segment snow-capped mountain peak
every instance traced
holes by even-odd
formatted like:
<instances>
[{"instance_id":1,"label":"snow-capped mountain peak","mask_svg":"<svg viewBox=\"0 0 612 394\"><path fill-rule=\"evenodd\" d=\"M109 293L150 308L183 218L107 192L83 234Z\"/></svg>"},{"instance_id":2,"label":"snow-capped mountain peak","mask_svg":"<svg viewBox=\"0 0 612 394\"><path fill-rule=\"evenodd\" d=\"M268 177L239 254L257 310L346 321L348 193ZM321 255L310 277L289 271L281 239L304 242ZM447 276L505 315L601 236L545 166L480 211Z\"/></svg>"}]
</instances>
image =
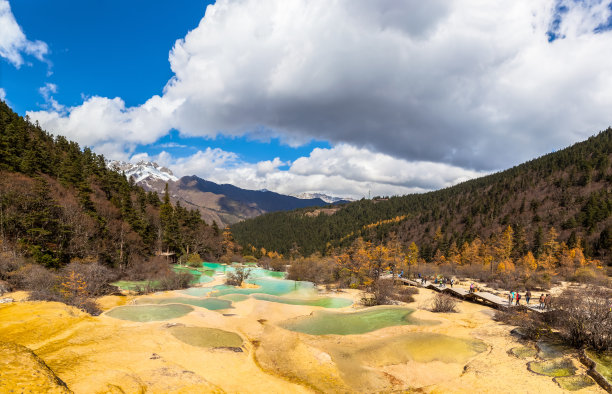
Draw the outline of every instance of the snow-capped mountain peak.
<instances>
[{"instance_id":1,"label":"snow-capped mountain peak","mask_svg":"<svg viewBox=\"0 0 612 394\"><path fill-rule=\"evenodd\" d=\"M170 169L158 165L157 163L153 162L140 161L136 163L132 163L120 161L107 161L108 168L113 169L120 172L124 172L128 178L132 177L137 184L149 180L160 180L165 182L172 181L178 181L179 178L174 175Z\"/></svg>"},{"instance_id":2,"label":"snow-capped mountain peak","mask_svg":"<svg viewBox=\"0 0 612 394\"><path fill-rule=\"evenodd\" d=\"M304 199L314 199L318 198L326 202L327 203L331 204L335 203L339 201L352 201L354 200L350 198L336 197L321 193L313 193L303 192L305 193L294 194L290 194L293 196L297 198Z\"/></svg>"}]
</instances>

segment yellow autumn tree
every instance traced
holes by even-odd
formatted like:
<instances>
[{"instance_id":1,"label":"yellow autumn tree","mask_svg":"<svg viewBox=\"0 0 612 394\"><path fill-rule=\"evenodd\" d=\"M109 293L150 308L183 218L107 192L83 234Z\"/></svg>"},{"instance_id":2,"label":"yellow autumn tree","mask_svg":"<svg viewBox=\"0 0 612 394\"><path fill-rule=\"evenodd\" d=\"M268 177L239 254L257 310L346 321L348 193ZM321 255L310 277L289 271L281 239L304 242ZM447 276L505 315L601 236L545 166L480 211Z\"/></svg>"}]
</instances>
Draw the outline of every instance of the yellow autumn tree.
<instances>
[{"instance_id":1,"label":"yellow autumn tree","mask_svg":"<svg viewBox=\"0 0 612 394\"><path fill-rule=\"evenodd\" d=\"M499 261L509 261L512 253L513 243L513 238L514 232L511 226L509 224L504 231L497 237L494 247L495 254L495 258Z\"/></svg>"},{"instance_id":2,"label":"yellow autumn tree","mask_svg":"<svg viewBox=\"0 0 612 394\"><path fill-rule=\"evenodd\" d=\"M68 274L63 277L60 287L60 293L67 299L72 300L80 298L85 298L87 295L87 284L82 274L78 273L73 270L71 270Z\"/></svg>"},{"instance_id":3,"label":"yellow autumn tree","mask_svg":"<svg viewBox=\"0 0 612 394\"><path fill-rule=\"evenodd\" d=\"M405 255L403 249L402 244L399 239L395 233L391 233L389 239L386 244L387 250L387 256L388 260L386 264L387 268L390 269L394 278L398 272L398 270L404 269Z\"/></svg>"},{"instance_id":4,"label":"yellow autumn tree","mask_svg":"<svg viewBox=\"0 0 612 394\"><path fill-rule=\"evenodd\" d=\"M389 250L386 245L380 244L375 246L371 247L368 253L370 257L369 265L368 274L369 279L374 280L378 279L384 270L388 269L389 257Z\"/></svg>"},{"instance_id":5,"label":"yellow autumn tree","mask_svg":"<svg viewBox=\"0 0 612 394\"><path fill-rule=\"evenodd\" d=\"M409 272L416 267L419 262L419 249L415 242L411 242L411 243L408 248L408 250L405 256L404 263L405 261L405 270Z\"/></svg>"},{"instance_id":6,"label":"yellow autumn tree","mask_svg":"<svg viewBox=\"0 0 612 394\"><path fill-rule=\"evenodd\" d=\"M461 266L461 255L457 246L455 242L453 242L450 247L448 253L447 262L451 267L454 273L456 269L460 264Z\"/></svg>"},{"instance_id":7,"label":"yellow autumn tree","mask_svg":"<svg viewBox=\"0 0 612 394\"><path fill-rule=\"evenodd\" d=\"M528 251L526 255L521 259L521 265L525 272L529 274L535 271L538 267L537 262L531 251Z\"/></svg>"}]
</instances>

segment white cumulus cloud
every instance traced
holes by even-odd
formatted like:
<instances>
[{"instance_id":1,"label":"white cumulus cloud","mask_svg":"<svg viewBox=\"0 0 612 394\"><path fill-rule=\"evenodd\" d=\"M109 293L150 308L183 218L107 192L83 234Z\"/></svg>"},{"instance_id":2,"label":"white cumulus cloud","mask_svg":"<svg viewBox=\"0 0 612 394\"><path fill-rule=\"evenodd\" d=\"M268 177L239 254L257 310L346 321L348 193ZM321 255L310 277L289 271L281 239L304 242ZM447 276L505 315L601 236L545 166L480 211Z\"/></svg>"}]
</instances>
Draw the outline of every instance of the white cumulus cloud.
<instances>
[{"instance_id":1,"label":"white cumulus cloud","mask_svg":"<svg viewBox=\"0 0 612 394\"><path fill-rule=\"evenodd\" d=\"M485 174L446 164L417 161L413 162L370 151L364 148L357 148L344 144L328 149L315 148L309 156L302 157L291 163L286 163L277 158L256 163L244 163L236 154L218 149L206 149L191 156L177 158L164 151L153 158L146 154L133 155L131 161L136 162L140 160L153 161L170 168L178 176L196 175L202 178L221 184L227 183L248 189L266 189L286 194L294 194L306 192L323 192L331 195L357 198L366 197L370 191L374 195L395 195L427 191L449 186ZM279 168L288 165L288 169Z\"/></svg>"},{"instance_id":2,"label":"white cumulus cloud","mask_svg":"<svg viewBox=\"0 0 612 394\"><path fill-rule=\"evenodd\" d=\"M486 171L504 168L583 139L609 125L612 100L612 56L607 56L612 45L612 32L606 28L611 13L607 1L533 0L495 1L467 0L392 1L346 0L326 1L286 0L219 0L208 8L198 26L175 44L168 57L174 75L166 85L162 96L155 96L142 105L128 108L120 98L91 97L79 106L68 108L63 113L52 109L27 113L46 127L114 157L129 155L136 144L151 143L174 127L183 135L212 138L218 135L245 135L260 138L279 137L292 146L313 139L328 141L344 153L358 154L362 148L389 157L381 162L414 163L406 168L384 173L386 183L408 171L422 171L415 163L429 163L455 169L465 168ZM356 173L351 182L368 182L394 166L390 165L359 169L359 160L329 164ZM259 169L271 183L279 182L285 172L298 177L302 161L297 160L293 171L274 171L274 163ZM332 176L321 169L308 180ZM252 174L244 169L247 181ZM253 177L253 185L263 178ZM441 174L441 166L432 175Z\"/></svg>"},{"instance_id":3,"label":"white cumulus cloud","mask_svg":"<svg viewBox=\"0 0 612 394\"><path fill-rule=\"evenodd\" d=\"M28 40L16 20L13 14L8 0L0 0L0 56L6 59L16 67L20 67L24 63L23 54L31 55L40 60L44 60L44 56L48 53L48 48L47 44L41 41L32 41Z\"/></svg>"}]
</instances>

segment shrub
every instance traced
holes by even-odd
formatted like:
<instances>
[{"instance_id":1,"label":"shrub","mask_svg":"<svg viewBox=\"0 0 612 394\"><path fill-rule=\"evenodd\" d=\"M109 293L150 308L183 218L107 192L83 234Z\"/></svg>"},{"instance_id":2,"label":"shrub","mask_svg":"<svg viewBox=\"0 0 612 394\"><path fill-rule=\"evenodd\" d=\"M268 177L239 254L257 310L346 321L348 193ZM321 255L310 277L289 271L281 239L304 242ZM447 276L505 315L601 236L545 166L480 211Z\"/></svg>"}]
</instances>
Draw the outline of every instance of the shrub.
<instances>
[{"instance_id":1,"label":"shrub","mask_svg":"<svg viewBox=\"0 0 612 394\"><path fill-rule=\"evenodd\" d=\"M309 281L318 284L326 284L334 282L336 280L335 273L335 265L328 257L313 256L305 258L294 259L289 267L287 278L292 280L303 281Z\"/></svg>"},{"instance_id":2,"label":"shrub","mask_svg":"<svg viewBox=\"0 0 612 394\"><path fill-rule=\"evenodd\" d=\"M158 256L152 258L148 260L144 260L140 255L132 258L125 274L126 279L139 281L142 280L148 280L161 278L167 276L171 271L170 266L164 257Z\"/></svg>"},{"instance_id":3,"label":"shrub","mask_svg":"<svg viewBox=\"0 0 612 394\"><path fill-rule=\"evenodd\" d=\"M28 264L15 272L10 278L11 283L17 288L21 288L30 291L34 299L47 299L56 301L58 296L54 295L56 286L58 285L58 278L53 272L37 264Z\"/></svg>"},{"instance_id":4,"label":"shrub","mask_svg":"<svg viewBox=\"0 0 612 394\"><path fill-rule=\"evenodd\" d=\"M497 310L494 315L494 319L510 325L520 327L520 330L525 339L536 340L540 339L544 335L550 334L551 330L544 320L544 315L539 313L528 313L526 310L518 309L502 310Z\"/></svg>"},{"instance_id":5,"label":"shrub","mask_svg":"<svg viewBox=\"0 0 612 394\"><path fill-rule=\"evenodd\" d=\"M244 281L247 280L250 275L251 271L250 269L242 267L237 267L234 272L228 272L226 275L226 284L234 286L241 286Z\"/></svg>"},{"instance_id":6,"label":"shrub","mask_svg":"<svg viewBox=\"0 0 612 394\"><path fill-rule=\"evenodd\" d=\"M202 266L203 259L202 261L202 259L198 253L188 254L186 261L187 266L198 268Z\"/></svg>"},{"instance_id":7,"label":"shrub","mask_svg":"<svg viewBox=\"0 0 612 394\"><path fill-rule=\"evenodd\" d=\"M392 280L388 279L378 279L372 283L372 285L367 288L366 293L361 300L362 304L366 306L383 305L390 304L395 288Z\"/></svg>"},{"instance_id":8,"label":"shrub","mask_svg":"<svg viewBox=\"0 0 612 394\"><path fill-rule=\"evenodd\" d=\"M11 274L15 272L25 265L25 263L22 257L9 252L0 253L0 280L5 280L5 281L10 279Z\"/></svg>"},{"instance_id":9,"label":"shrub","mask_svg":"<svg viewBox=\"0 0 612 394\"><path fill-rule=\"evenodd\" d=\"M0 296L7 292L11 291L11 287L9 283L2 280L0 280Z\"/></svg>"},{"instance_id":10,"label":"shrub","mask_svg":"<svg viewBox=\"0 0 612 394\"><path fill-rule=\"evenodd\" d=\"M88 313L93 316L97 316L102 312L95 301L88 299L81 303L78 307L85 312Z\"/></svg>"},{"instance_id":11,"label":"shrub","mask_svg":"<svg viewBox=\"0 0 612 394\"><path fill-rule=\"evenodd\" d=\"M442 293L437 293L434 297L432 302L431 311L434 312L440 312L444 313L453 312L457 312L456 308L458 301L454 298L446 294Z\"/></svg>"},{"instance_id":12,"label":"shrub","mask_svg":"<svg viewBox=\"0 0 612 394\"><path fill-rule=\"evenodd\" d=\"M112 293L113 289L109 284L117 279L117 274L107 267L95 262L88 263L72 262L62 269L62 276L64 277L73 272L81 276L86 286L85 290L88 297L96 297Z\"/></svg>"},{"instance_id":13,"label":"shrub","mask_svg":"<svg viewBox=\"0 0 612 394\"><path fill-rule=\"evenodd\" d=\"M577 289L567 289L559 296L554 298L552 308L553 323L563 338L576 347L587 345L598 351L606 351L612 347L612 312L610 306L612 302L612 289L592 286L587 288Z\"/></svg>"},{"instance_id":14,"label":"shrub","mask_svg":"<svg viewBox=\"0 0 612 394\"><path fill-rule=\"evenodd\" d=\"M406 303L410 303L415 301L414 295L418 294L419 292L418 288L409 286L401 286L397 288L396 289L396 295L393 297L398 300Z\"/></svg>"},{"instance_id":15,"label":"shrub","mask_svg":"<svg viewBox=\"0 0 612 394\"><path fill-rule=\"evenodd\" d=\"M194 276L187 272L182 272L176 273L171 271L170 274L164 277L159 280L159 285L155 286L160 290L171 290L188 288L194 280Z\"/></svg>"}]
</instances>

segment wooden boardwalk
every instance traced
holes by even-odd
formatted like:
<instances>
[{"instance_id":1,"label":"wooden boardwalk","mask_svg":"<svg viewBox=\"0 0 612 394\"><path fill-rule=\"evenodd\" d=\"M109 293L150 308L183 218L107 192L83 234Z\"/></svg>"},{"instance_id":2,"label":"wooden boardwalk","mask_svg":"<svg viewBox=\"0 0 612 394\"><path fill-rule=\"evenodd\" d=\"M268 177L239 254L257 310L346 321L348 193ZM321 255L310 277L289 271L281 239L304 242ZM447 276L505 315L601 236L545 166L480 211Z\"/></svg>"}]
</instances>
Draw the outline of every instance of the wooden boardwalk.
<instances>
[{"instance_id":1,"label":"wooden boardwalk","mask_svg":"<svg viewBox=\"0 0 612 394\"><path fill-rule=\"evenodd\" d=\"M476 302L494 307L500 309L505 309L517 307L522 307L532 311L540 313L544 311L534 304L530 305L522 304L517 306L515 303L509 304L507 297L506 298L498 296L489 292L478 291L470 293L469 290L459 287L451 287L426 281L408 279L396 277L395 280L408 285L430 289L439 292L443 292L467 301ZM380 277L386 279L392 279L391 274Z\"/></svg>"}]
</instances>

